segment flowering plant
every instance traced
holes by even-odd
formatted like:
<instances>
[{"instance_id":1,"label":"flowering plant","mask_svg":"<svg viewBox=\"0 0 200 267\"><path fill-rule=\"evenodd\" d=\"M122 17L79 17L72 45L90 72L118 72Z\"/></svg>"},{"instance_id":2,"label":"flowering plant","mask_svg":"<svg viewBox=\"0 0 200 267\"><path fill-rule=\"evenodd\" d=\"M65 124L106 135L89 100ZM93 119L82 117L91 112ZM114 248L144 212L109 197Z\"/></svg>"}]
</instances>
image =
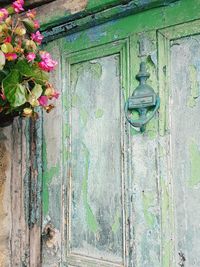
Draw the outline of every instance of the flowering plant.
<instances>
[{"instance_id":1,"label":"flowering plant","mask_svg":"<svg viewBox=\"0 0 200 267\"><path fill-rule=\"evenodd\" d=\"M28 10L23 17L22 17L17 14L24 10L24 0L17 0L8 8L0 8L0 119L2 114L7 115L12 114L15 116L19 115L36 118L38 117L37 113L35 110L36 107L41 106L48 112L55 106L53 104L49 104L49 100L56 99L58 98L59 94L49 81L48 73L54 70L57 64L48 52L40 50L40 47L43 37L39 30L40 25L37 19L35 10Z\"/></svg>"}]
</instances>

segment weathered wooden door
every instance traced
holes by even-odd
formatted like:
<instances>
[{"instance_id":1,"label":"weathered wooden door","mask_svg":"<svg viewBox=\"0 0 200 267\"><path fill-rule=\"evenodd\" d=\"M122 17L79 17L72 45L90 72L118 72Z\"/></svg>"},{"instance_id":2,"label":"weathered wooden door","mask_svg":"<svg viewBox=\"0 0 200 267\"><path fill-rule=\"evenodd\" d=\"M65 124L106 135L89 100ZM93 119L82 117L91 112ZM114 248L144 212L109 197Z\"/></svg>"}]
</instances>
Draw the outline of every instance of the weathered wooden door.
<instances>
[{"instance_id":1,"label":"weathered wooden door","mask_svg":"<svg viewBox=\"0 0 200 267\"><path fill-rule=\"evenodd\" d=\"M147 267L200 266L199 253L200 255L199 226L200 213L198 207L200 199L199 191L200 175L200 140L199 135L200 121L199 117L200 49L200 21L196 21L161 29L157 28L145 31L132 18L132 27L138 27L138 33L128 28L128 34L123 32L131 22L128 16L121 21L110 23L67 36L47 44L60 61L60 68L54 77L62 91L59 107L53 112L44 124L43 162L44 166L43 205L43 243L42 258L43 266L78 266L82 267L97 266L136 266ZM137 84L135 77L139 69L140 60L145 60L151 76L149 82L159 94L161 99L161 106L158 114L147 126L146 132L142 134L129 126L124 117L124 105L125 101Z\"/></svg>"},{"instance_id":2,"label":"weathered wooden door","mask_svg":"<svg viewBox=\"0 0 200 267\"><path fill-rule=\"evenodd\" d=\"M200 20L176 26L136 33L120 34L120 26L125 29L122 22L110 23L87 30L82 33L73 34L49 44L48 49L53 50L60 60L61 67L56 76L58 87L62 88L62 96L60 106L52 115L52 119L44 124L44 159L43 219L44 236L43 241L43 266L78 266L130 266L151 267L200 266L199 253L200 255L199 226L200 213L198 207L200 199L199 191L200 175L200 141L199 134L200 124L199 113L200 103L199 99L200 73ZM129 126L124 117L124 102L138 83L135 78L141 60L145 60L151 76L149 82L160 95L161 103L159 113L147 126L146 132L142 134ZM128 24L130 18L125 18L123 23ZM85 37L89 39L85 44Z\"/></svg>"}]
</instances>

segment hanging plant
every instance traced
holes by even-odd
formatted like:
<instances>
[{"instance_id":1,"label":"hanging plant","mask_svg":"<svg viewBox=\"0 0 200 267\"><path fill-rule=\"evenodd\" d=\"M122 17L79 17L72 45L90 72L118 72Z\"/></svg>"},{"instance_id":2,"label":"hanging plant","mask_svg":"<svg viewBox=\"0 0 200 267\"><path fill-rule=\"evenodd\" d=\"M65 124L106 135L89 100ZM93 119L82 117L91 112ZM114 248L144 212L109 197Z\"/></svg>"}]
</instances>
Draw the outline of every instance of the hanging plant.
<instances>
[{"instance_id":1,"label":"hanging plant","mask_svg":"<svg viewBox=\"0 0 200 267\"><path fill-rule=\"evenodd\" d=\"M24 10L24 0L15 0L10 8L0 8L0 126L5 126L12 122L14 116L32 117L37 120L38 116L36 108L40 106L48 112L55 106L49 100L58 99L59 94L49 81L49 73L55 69L57 63L48 52L41 50L40 46L42 42L43 37L39 30L40 25L37 19L35 10L28 10L23 17L18 14Z\"/></svg>"}]
</instances>

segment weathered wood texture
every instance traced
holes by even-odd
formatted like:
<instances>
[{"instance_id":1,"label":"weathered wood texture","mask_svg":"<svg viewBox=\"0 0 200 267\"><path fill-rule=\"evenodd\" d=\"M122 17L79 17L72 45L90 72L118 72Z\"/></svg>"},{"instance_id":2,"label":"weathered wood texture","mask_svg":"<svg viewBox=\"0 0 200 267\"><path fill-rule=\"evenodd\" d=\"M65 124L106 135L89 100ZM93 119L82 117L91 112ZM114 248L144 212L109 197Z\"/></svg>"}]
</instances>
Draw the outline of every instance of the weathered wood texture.
<instances>
[{"instance_id":1,"label":"weathered wood texture","mask_svg":"<svg viewBox=\"0 0 200 267\"><path fill-rule=\"evenodd\" d=\"M29 192L27 184L29 177L29 149L26 145L25 136L27 130L24 123L16 119L12 127L11 126L1 130L1 139L0 146L1 150L0 154L1 158L0 170L1 175L0 186L1 184L0 194L1 198L0 203L1 203L0 212L0 227L1 231L0 236L0 267L13 266L20 266L28 264L29 260L29 241L28 218L28 214L24 214L28 205L28 194Z\"/></svg>"},{"instance_id":2,"label":"weathered wood texture","mask_svg":"<svg viewBox=\"0 0 200 267\"><path fill-rule=\"evenodd\" d=\"M182 38L172 42L171 55L171 81L170 85L171 89L170 95L171 137L171 142L172 156L171 154L173 189L174 195L175 227L176 264L188 267L194 266L195 267L200 266L200 241L198 237L200 234L199 224L200 218L200 212L198 208L200 200L199 190L200 182L200 135L199 137L200 121L199 115L200 103L199 99L200 91L200 35Z\"/></svg>"},{"instance_id":3,"label":"weathered wood texture","mask_svg":"<svg viewBox=\"0 0 200 267\"><path fill-rule=\"evenodd\" d=\"M71 139L71 148L69 147L70 154L71 176L66 179L70 179L68 184L69 204L69 233L70 254L76 254L108 261L116 262L123 263L123 223L122 184L121 180L123 176L121 169L122 162L121 155L121 134L120 118L121 108L119 74L119 57L115 55L83 63L72 65L71 70L71 85L70 90L72 109L70 117ZM113 82L109 85L110 80Z\"/></svg>"},{"instance_id":4,"label":"weathered wood texture","mask_svg":"<svg viewBox=\"0 0 200 267\"><path fill-rule=\"evenodd\" d=\"M11 159L10 157L12 149L12 143L10 142L11 132L11 128L7 128L7 129L3 131L2 129L0 132L0 265L1 267L5 266L9 266L10 262L10 240L11 238L10 233L10 229L12 224L11 213L11 179L10 181L11 173Z\"/></svg>"}]
</instances>

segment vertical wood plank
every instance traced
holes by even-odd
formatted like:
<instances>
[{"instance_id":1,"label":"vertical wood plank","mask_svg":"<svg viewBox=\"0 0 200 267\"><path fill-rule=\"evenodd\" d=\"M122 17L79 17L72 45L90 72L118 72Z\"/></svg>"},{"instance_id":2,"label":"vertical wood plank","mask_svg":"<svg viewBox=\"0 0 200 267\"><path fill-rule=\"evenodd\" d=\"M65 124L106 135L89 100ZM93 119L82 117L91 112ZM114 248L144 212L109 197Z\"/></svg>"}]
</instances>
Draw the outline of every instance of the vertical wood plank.
<instances>
[{"instance_id":1,"label":"vertical wood plank","mask_svg":"<svg viewBox=\"0 0 200 267\"><path fill-rule=\"evenodd\" d=\"M11 197L11 160L12 162L10 155L12 155L12 132L11 127L7 127L3 129L0 129L0 266L4 267L5 266L11 266L11 255L10 251L11 247L10 246L11 238L10 230L12 226Z\"/></svg>"},{"instance_id":2,"label":"vertical wood plank","mask_svg":"<svg viewBox=\"0 0 200 267\"><path fill-rule=\"evenodd\" d=\"M62 122L65 118L65 114L62 110L62 102L66 102L66 100L62 98L62 84L65 79L65 76L61 76L61 66L60 59L61 55L60 52L59 41L56 41L49 44L45 48L53 54L54 59L58 61L58 66L59 66L51 76L51 80L55 87L61 94L59 98L56 102L56 108L49 114L43 114L44 118L43 131L43 153L42 157L43 163L43 181L42 204L43 211L42 218L42 229L43 233L42 244L42 266L52 267L57 266L62 263L62 251L64 247L61 242L66 238L63 233L63 229L65 229L66 219L63 208L64 202L63 198L66 195L62 192L66 192L66 188L64 188L62 171L63 165L62 156L63 150L66 150L66 145L62 140L63 132L67 134L67 128L63 129L62 126ZM52 235L47 235L47 231L51 231Z\"/></svg>"}]
</instances>

